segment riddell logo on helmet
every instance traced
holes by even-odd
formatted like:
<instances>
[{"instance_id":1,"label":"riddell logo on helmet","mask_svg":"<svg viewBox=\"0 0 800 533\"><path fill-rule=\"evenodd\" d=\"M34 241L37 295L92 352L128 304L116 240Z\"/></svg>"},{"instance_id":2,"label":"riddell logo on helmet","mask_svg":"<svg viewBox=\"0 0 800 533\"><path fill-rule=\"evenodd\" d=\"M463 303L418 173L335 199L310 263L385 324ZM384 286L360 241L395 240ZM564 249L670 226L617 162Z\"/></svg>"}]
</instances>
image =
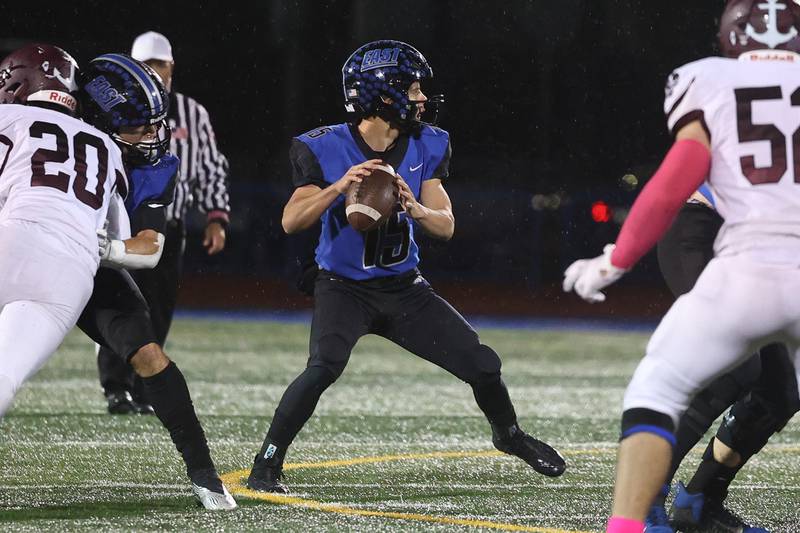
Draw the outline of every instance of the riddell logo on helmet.
<instances>
[{"instance_id":1,"label":"riddell logo on helmet","mask_svg":"<svg viewBox=\"0 0 800 533\"><path fill-rule=\"evenodd\" d=\"M76 109L76 101L73 97L68 94L62 92L54 91L50 91L48 98L49 101L60 104L68 108L73 111Z\"/></svg>"},{"instance_id":2,"label":"riddell logo on helmet","mask_svg":"<svg viewBox=\"0 0 800 533\"><path fill-rule=\"evenodd\" d=\"M371 50L365 53L362 61L361 72L371 70L382 67L391 66L397 66L400 48L386 48L384 49L379 49Z\"/></svg>"},{"instance_id":3,"label":"riddell logo on helmet","mask_svg":"<svg viewBox=\"0 0 800 533\"><path fill-rule=\"evenodd\" d=\"M746 54L746 58L752 61L779 61L791 63L797 62L798 58L797 54L787 51L754 51Z\"/></svg>"},{"instance_id":4,"label":"riddell logo on helmet","mask_svg":"<svg viewBox=\"0 0 800 533\"><path fill-rule=\"evenodd\" d=\"M85 86L85 89L100 107L104 111L108 111L116 105L128 100L116 90L104 76L99 76Z\"/></svg>"}]
</instances>

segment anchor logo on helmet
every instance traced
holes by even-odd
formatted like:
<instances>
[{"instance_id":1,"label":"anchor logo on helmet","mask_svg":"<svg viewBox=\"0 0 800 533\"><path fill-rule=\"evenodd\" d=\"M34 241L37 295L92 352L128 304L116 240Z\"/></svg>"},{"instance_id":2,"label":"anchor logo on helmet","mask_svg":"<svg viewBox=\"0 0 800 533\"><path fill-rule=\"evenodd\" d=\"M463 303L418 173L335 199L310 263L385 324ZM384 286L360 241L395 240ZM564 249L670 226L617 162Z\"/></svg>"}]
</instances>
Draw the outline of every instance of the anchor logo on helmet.
<instances>
[{"instance_id":1,"label":"anchor logo on helmet","mask_svg":"<svg viewBox=\"0 0 800 533\"><path fill-rule=\"evenodd\" d=\"M787 33L782 33L778 30L777 21L777 11L787 9L786 5L778 3L778 0L766 0L767 3L758 4L757 7L768 12L766 17L767 31L758 34L751 24L748 23L745 29L746 35L756 41L766 45L770 48L775 48L780 45L786 43L798 35L798 31L793 25Z\"/></svg>"}]
</instances>

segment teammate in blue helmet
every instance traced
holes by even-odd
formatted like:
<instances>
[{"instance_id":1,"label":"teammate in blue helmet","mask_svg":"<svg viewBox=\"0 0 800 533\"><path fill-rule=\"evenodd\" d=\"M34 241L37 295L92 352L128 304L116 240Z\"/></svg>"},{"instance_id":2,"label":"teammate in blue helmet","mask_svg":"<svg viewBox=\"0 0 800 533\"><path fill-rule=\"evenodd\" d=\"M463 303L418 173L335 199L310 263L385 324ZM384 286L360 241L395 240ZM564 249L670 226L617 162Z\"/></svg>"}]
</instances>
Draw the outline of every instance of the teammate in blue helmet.
<instances>
[{"instance_id":1,"label":"teammate in blue helmet","mask_svg":"<svg viewBox=\"0 0 800 533\"><path fill-rule=\"evenodd\" d=\"M134 166L157 162L168 151L170 139L170 130L166 122L169 100L165 87L153 69L125 54L114 53L102 55L92 60L84 74L84 82L82 88L82 113L84 120L110 135L121 147L127 162Z\"/></svg>"},{"instance_id":2,"label":"teammate in blue helmet","mask_svg":"<svg viewBox=\"0 0 800 533\"><path fill-rule=\"evenodd\" d=\"M94 290L78 322L78 326L94 340L121 356L117 364L131 365L141 381L145 397L151 405L133 402L128 391L105 390L110 412L155 413L169 433L186 466L194 494L207 510L229 510L237 505L217 475L202 427L196 415L186 382L179 368L164 353L154 332L147 304L127 269L152 268L157 264L164 244L165 206L171 202L179 163L177 158L167 152L169 135L165 120L168 107L166 92L158 75L147 66L123 54L105 54L91 61L83 80L80 96L85 120L109 134L120 147L126 164L127 178L118 175L118 196L109 217L116 235L100 235L101 266L96 274ZM134 238L126 239L132 219L133 226L141 229ZM119 221L113 220L115 211Z\"/></svg>"}]
</instances>

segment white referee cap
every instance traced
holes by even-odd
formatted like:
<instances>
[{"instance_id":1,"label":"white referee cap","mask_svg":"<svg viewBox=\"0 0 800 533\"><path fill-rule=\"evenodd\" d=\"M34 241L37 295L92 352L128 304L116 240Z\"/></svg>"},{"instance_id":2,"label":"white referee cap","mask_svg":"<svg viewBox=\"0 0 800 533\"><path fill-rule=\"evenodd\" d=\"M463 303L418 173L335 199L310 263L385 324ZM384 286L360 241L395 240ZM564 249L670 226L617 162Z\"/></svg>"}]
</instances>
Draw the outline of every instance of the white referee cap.
<instances>
[{"instance_id":1,"label":"white referee cap","mask_svg":"<svg viewBox=\"0 0 800 533\"><path fill-rule=\"evenodd\" d=\"M168 39L162 34L153 31L149 31L140 35L134 40L131 51L131 56L135 59L141 61L146 61L152 59L166 61L173 61L172 48Z\"/></svg>"}]
</instances>

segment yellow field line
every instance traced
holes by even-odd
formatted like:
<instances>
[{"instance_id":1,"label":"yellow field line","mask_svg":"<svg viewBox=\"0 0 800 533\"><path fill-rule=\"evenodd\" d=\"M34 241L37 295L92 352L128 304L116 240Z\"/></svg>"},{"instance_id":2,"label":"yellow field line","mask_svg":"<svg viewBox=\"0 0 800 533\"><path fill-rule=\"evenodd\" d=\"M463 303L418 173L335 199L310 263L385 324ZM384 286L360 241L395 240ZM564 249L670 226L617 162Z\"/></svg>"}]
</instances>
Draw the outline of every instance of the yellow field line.
<instances>
[{"instance_id":1,"label":"yellow field line","mask_svg":"<svg viewBox=\"0 0 800 533\"><path fill-rule=\"evenodd\" d=\"M360 457L348 459L316 462L287 463L284 467L285 470L320 468L330 468L375 463L438 458L493 457L507 455L502 452L495 450L487 450L483 451L435 452ZM610 452L616 452L616 447L603 448L581 449L561 451L562 455L580 455Z\"/></svg>"},{"instance_id":2,"label":"yellow field line","mask_svg":"<svg viewBox=\"0 0 800 533\"><path fill-rule=\"evenodd\" d=\"M317 462L290 463L284 466L285 470L316 468L329 468L365 464L437 458L451 458L482 457L497 456L504 455L503 452L493 450L489 451L461 452L436 452L405 454L375 456L361 457L348 459Z\"/></svg>"},{"instance_id":3,"label":"yellow field line","mask_svg":"<svg viewBox=\"0 0 800 533\"><path fill-rule=\"evenodd\" d=\"M520 531L544 533L589 533L577 531L529 526L473 519L461 519L443 516L439 516L411 513L376 511L358 509L341 505L325 503L307 499L271 493L265 493L253 491L240 485L234 486L228 480L227 476L223 476L223 480L227 483L229 490L234 494L266 501L273 503L301 507L309 509L346 515L377 517L434 523L466 526L509 531Z\"/></svg>"},{"instance_id":4,"label":"yellow field line","mask_svg":"<svg viewBox=\"0 0 800 533\"><path fill-rule=\"evenodd\" d=\"M288 505L345 515L380 517L396 519L465 526L488 529L545 533L590 533L582 531L519 525L515 524L473 519L462 519L450 517L411 513L375 511L354 508L342 505L321 502L292 496L254 491L244 487L244 479L249 473L248 468L221 475L222 479L232 494L279 504ZM331 468L363 464L438 458L490 457L505 455L501 452L493 450L489 451L461 452L435 452L361 457L348 459L316 462L288 463L283 467L286 470L320 468ZM599 449L573 450L566 451L564 455L573 455L611 451L615 449Z\"/></svg>"}]
</instances>

